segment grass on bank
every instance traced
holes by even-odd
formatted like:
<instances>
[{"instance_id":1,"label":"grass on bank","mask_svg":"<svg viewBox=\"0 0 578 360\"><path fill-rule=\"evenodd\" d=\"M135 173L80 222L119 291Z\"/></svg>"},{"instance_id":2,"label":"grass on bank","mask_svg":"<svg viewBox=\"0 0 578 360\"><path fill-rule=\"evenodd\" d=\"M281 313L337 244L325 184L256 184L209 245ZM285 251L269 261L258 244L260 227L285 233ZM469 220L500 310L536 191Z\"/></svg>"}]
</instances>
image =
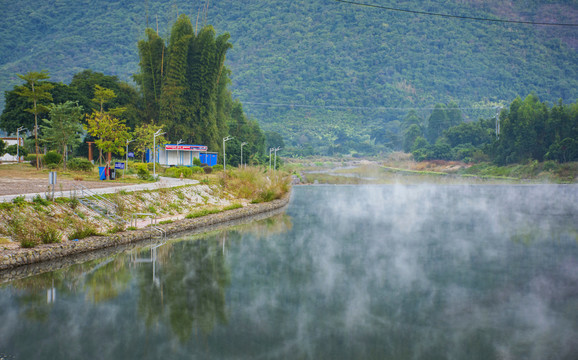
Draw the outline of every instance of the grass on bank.
<instances>
[{"instance_id":1,"label":"grass on bank","mask_svg":"<svg viewBox=\"0 0 578 360\"><path fill-rule=\"evenodd\" d=\"M186 217L197 217L242 207L241 203L270 201L282 197L289 189L289 175L280 171L270 172L263 168L249 168L243 169L231 169L226 172L220 171L208 174L191 174L192 178L196 177L202 184L210 186L196 189L196 185L185 185L173 188L162 188L158 190L146 190L134 192L123 191L105 195L118 206L119 214L128 219L132 213L140 212L144 209L152 210L160 216L180 214L190 214ZM80 240L90 236L116 232L126 230L109 221L94 215L91 211L80 206L78 199L60 198L50 201L39 196L28 202L22 195L9 202L0 203L0 237L11 238L13 242L18 242L23 247L32 247L45 243L52 243L70 240ZM208 197L202 194L231 202L228 206L213 206ZM199 209L190 212L192 207Z\"/></svg>"}]
</instances>

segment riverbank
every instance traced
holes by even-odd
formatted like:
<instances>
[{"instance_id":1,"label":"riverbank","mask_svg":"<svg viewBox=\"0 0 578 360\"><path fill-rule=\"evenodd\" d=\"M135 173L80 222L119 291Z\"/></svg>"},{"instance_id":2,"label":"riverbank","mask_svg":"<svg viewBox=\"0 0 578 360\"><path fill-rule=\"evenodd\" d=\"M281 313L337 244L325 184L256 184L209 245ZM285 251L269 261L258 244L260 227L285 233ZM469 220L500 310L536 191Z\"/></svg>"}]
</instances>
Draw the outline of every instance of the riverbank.
<instances>
[{"instance_id":1,"label":"riverbank","mask_svg":"<svg viewBox=\"0 0 578 360\"><path fill-rule=\"evenodd\" d=\"M119 232L109 236L92 236L76 241L68 241L60 243L39 245L33 248L21 248L2 251L0 259L0 270L8 270L27 265L45 262L111 247L116 247L128 244L136 243L159 236L159 231L149 228L139 229ZM157 226L169 234L206 228L216 224L225 223L239 219L250 217L282 208L288 204L290 199L290 193L286 193L282 198L265 203L249 204L243 207L201 217L180 220L167 224L161 224ZM0 273L0 282L4 278Z\"/></svg>"}]
</instances>

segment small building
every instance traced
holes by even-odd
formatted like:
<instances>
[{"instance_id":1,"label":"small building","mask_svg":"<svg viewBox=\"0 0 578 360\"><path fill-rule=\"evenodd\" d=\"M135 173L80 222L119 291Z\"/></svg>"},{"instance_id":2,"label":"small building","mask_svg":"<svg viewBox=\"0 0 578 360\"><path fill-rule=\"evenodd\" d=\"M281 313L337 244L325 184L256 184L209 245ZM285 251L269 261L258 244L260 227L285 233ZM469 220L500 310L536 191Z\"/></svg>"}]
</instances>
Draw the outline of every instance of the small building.
<instances>
[{"instance_id":1,"label":"small building","mask_svg":"<svg viewBox=\"0 0 578 360\"><path fill-rule=\"evenodd\" d=\"M19 141L19 145L21 148L24 144L24 139L21 137L18 138L14 137L2 137L1 140L3 140L7 147L12 145L16 145ZM3 162L17 162L17 155L16 157L7 153L0 157L0 161ZM21 162L23 158L21 155Z\"/></svg>"},{"instance_id":2,"label":"small building","mask_svg":"<svg viewBox=\"0 0 578 360\"><path fill-rule=\"evenodd\" d=\"M201 145L167 144L166 145L157 147L157 162L160 164L168 167L173 166L194 166L193 158L198 158L201 162L213 167L217 162L217 153L211 152L207 152L208 148L209 147Z\"/></svg>"}]
</instances>

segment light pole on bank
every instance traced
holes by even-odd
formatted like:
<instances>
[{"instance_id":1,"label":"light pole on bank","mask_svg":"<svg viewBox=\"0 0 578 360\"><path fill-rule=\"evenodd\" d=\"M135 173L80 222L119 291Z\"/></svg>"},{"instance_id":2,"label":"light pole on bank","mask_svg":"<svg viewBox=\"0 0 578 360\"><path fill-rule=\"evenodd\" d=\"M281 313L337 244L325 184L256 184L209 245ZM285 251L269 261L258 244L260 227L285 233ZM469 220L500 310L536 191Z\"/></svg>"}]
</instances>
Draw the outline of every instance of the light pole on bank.
<instances>
[{"instance_id":1,"label":"light pole on bank","mask_svg":"<svg viewBox=\"0 0 578 360\"><path fill-rule=\"evenodd\" d=\"M165 132L161 133L162 130L160 128L153 136L153 177L156 181L156 137L162 135L167 133Z\"/></svg>"},{"instance_id":2,"label":"light pole on bank","mask_svg":"<svg viewBox=\"0 0 578 360\"><path fill-rule=\"evenodd\" d=\"M243 167L243 146L249 144L246 142L242 142L241 145L241 167Z\"/></svg>"},{"instance_id":3,"label":"light pole on bank","mask_svg":"<svg viewBox=\"0 0 578 360\"><path fill-rule=\"evenodd\" d=\"M234 138L230 136L225 137L227 138L223 138L223 157L224 167L224 171L226 171L226 153L225 144L226 142Z\"/></svg>"},{"instance_id":4,"label":"light pole on bank","mask_svg":"<svg viewBox=\"0 0 578 360\"><path fill-rule=\"evenodd\" d=\"M269 170L271 170L271 164L272 160L271 153L273 152L274 148L270 148L269 151L269 161L270 159L269 163L270 162L269 166Z\"/></svg>"},{"instance_id":5,"label":"light pole on bank","mask_svg":"<svg viewBox=\"0 0 578 360\"><path fill-rule=\"evenodd\" d=\"M20 126L17 130L17 162L20 163L19 148L20 139L19 136L19 132L24 130L27 128Z\"/></svg>"},{"instance_id":6,"label":"light pole on bank","mask_svg":"<svg viewBox=\"0 0 578 360\"><path fill-rule=\"evenodd\" d=\"M278 147L274 149L275 157L274 165L274 169L276 169L276 160L277 154L276 156L277 150L278 152L281 148L282 147Z\"/></svg>"}]
</instances>

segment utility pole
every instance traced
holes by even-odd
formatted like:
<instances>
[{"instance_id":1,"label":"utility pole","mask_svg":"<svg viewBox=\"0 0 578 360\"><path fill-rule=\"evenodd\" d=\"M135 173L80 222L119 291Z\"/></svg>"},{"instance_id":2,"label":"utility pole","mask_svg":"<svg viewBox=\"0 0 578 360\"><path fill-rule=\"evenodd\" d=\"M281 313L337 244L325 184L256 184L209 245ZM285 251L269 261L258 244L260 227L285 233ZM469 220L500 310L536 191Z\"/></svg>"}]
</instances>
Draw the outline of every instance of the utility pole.
<instances>
[{"instance_id":1,"label":"utility pole","mask_svg":"<svg viewBox=\"0 0 578 360\"><path fill-rule=\"evenodd\" d=\"M19 149L19 145L20 141L19 132L26 129L27 128L21 127L20 126L17 130L17 162L20 163Z\"/></svg>"},{"instance_id":2,"label":"utility pole","mask_svg":"<svg viewBox=\"0 0 578 360\"><path fill-rule=\"evenodd\" d=\"M223 138L223 157L224 167L224 171L226 171L226 153L225 144L226 142L234 138L230 136L225 137L227 138Z\"/></svg>"},{"instance_id":3,"label":"utility pole","mask_svg":"<svg viewBox=\"0 0 578 360\"><path fill-rule=\"evenodd\" d=\"M249 144L246 142L242 142L241 145L241 167L243 167L243 146Z\"/></svg>"},{"instance_id":4,"label":"utility pole","mask_svg":"<svg viewBox=\"0 0 578 360\"><path fill-rule=\"evenodd\" d=\"M277 150L278 152L281 148L282 147L278 147L274 149L275 153L274 169L275 171L276 169L276 160L277 154L276 156Z\"/></svg>"},{"instance_id":5,"label":"utility pole","mask_svg":"<svg viewBox=\"0 0 578 360\"><path fill-rule=\"evenodd\" d=\"M275 148L270 148L269 155L270 162L269 166L269 170L271 170L271 154L274 149Z\"/></svg>"},{"instance_id":6,"label":"utility pole","mask_svg":"<svg viewBox=\"0 0 578 360\"><path fill-rule=\"evenodd\" d=\"M501 111L501 107L499 107L497 108L496 119L496 127L495 125L496 138L499 138L500 129L499 116Z\"/></svg>"},{"instance_id":7,"label":"utility pole","mask_svg":"<svg viewBox=\"0 0 578 360\"><path fill-rule=\"evenodd\" d=\"M160 128L153 136L153 177L156 181L156 137L162 135L167 133L165 132L161 133L162 130Z\"/></svg>"}]
</instances>

